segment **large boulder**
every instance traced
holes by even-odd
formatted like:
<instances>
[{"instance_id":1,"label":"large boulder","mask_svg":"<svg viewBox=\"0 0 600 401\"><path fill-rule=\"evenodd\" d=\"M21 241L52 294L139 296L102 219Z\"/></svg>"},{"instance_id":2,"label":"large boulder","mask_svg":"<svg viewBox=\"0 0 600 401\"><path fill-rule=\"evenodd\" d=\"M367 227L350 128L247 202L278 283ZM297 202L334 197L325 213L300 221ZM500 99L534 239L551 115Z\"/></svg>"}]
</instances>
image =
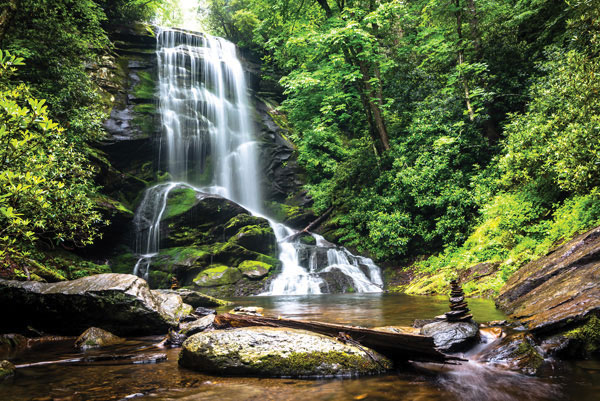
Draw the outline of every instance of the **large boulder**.
<instances>
[{"instance_id":1,"label":"large boulder","mask_svg":"<svg viewBox=\"0 0 600 401\"><path fill-rule=\"evenodd\" d=\"M177 326L180 317L191 312L191 307L183 303L181 297L175 294L163 294L150 290L146 281L133 275L109 273L85 277L77 280L53 283L28 282L0 280L0 307L3 311L3 316L0 322L0 331L23 331L30 326L42 331L68 335L78 335L91 326L99 327L119 335L144 335L166 333L169 328Z\"/></svg>"},{"instance_id":2,"label":"large boulder","mask_svg":"<svg viewBox=\"0 0 600 401\"><path fill-rule=\"evenodd\" d=\"M461 351L476 343L479 339L479 325L473 321L459 322L449 322L444 320L427 324L422 327L420 333L423 335L433 337L435 346L442 351L450 352Z\"/></svg>"},{"instance_id":3,"label":"large boulder","mask_svg":"<svg viewBox=\"0 0 600 401\"><path fill-rule=\"evenodd\" d=\"M550 335L586 322L593 314L600 313L600 227L597 227L558 247L547 255L524 266L513 275L502 289L496 301L499 308L510 314L512 318L520 321L536 335Z\"/></svg>"},{"instance_id":4,"label":"large boulder","mask_svg":"<svg viewBox=\"0 0 600 401\"><path fill-rule=\"evenodd\" d=\"M220 330L193 335L185 341L179 359L179 364L184 367L196 370L227 375L247 375L277 377L320 377L353 376L381 373L392 367L391 362L375 352L339 342L332 338L306 331L282 328L250 327L231 330Z\"/></svg>"}]
</instances>

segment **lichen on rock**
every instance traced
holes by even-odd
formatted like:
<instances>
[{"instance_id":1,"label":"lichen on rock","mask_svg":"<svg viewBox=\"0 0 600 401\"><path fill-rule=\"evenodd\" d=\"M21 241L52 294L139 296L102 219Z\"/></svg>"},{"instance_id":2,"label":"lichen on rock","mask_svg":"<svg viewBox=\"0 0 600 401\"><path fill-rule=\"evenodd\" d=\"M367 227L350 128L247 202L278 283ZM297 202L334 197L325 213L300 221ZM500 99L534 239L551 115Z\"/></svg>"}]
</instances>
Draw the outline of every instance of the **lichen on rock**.
<instances>
[{"instance_id":1,"label":"lichen on rock","mask_svg":"<svg viewBox=\"0 0 600 401\"><path fill-rule=\"evenodd\" d=\"M205 332L192 336L185 341L179 359L179 364L184 367L196 370L222 374L279 377L296 377L315 378L322 377L355 376L382 373L391 368L392 364L389 360L375 352L339 342L332 338L302 330L260 327L249 327L240 329Z\"/></svg>"}]
</instances>

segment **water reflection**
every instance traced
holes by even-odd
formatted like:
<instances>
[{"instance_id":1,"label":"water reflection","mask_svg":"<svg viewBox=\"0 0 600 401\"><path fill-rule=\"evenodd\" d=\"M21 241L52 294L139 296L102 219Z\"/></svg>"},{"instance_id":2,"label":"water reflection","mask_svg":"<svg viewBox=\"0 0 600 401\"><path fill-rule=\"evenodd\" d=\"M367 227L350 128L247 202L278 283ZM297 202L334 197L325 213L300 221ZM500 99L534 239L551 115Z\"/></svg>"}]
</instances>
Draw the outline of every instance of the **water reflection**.
<instances>
[{"instance_id":1,"label":"water reflection","mask_svg":"<svg viewBox=\"0 0 600 401\"><path fill-rule=\"evenodd\" d=\"M228 299L237 305L246 306L259 306L265 309L265 314L295 319L310 320L319 320L343 324L350 324L371 327L393 325L411 326L415 319L425 319L434 317L448 311L448 298L441 296L426 297L384 293L356 293L354 294L337 294L282 296L269 296L234 298ZM469 299L469 306L476 320L483 322L494 320L501 320L506 318L502 312L496 309L493 302L487 299ZM231 308L221 308L222 312Z\"/></svg>"}]
</instances>

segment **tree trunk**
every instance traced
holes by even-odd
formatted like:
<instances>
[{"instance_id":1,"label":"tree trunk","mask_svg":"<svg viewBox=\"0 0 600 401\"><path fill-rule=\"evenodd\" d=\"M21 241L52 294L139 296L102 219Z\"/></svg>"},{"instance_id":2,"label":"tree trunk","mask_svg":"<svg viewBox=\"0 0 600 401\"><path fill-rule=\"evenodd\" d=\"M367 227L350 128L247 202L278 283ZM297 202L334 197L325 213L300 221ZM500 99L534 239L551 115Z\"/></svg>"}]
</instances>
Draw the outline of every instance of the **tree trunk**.
<instances>
[{"instance_id":1,"label":"tree trunk","mask_svg":"<svg viewBox=\"0 0 600 401\"><path fill-rule=\"evenodd\" d=\"M456 16L457 25L458 45L458 66L462 65L464 62L464 53L462 35L462 12L460 9L460 0L455 0L455 6L457 7ZM469 116L470 121L474 121L475 116L474 111L471 104L470 97L470 92L467 80L465 76L461 72L461 79L463 84L465 96L466 104Z\"/></svg>"},{"instance_id":2,"label":"tree trunk","mask_svg":"<svg viewBox=\"0 0 600 401\"><path fill-rule=\"evenodd\" d=\"M327 0L317 0L317 2L324 11L326 15L327 18L331 18L333 14L331 9L328 3L327 4Z\"/></svg>"}]
</instances>

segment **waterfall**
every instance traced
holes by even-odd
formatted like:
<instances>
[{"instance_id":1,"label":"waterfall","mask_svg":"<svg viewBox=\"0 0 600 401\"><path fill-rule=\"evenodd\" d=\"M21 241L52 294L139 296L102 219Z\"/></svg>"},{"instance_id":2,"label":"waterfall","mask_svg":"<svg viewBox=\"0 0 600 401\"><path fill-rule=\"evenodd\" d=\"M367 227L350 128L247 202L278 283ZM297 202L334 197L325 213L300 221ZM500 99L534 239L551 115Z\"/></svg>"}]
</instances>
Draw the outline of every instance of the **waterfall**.
<instances>
[{"instance_id":1,"label":"waterfall","mask_svg":"<svg viewBox=\"0 0 600 401\"><path fill-rule=\"evenodd\" d=\"M258 144L254 136L244 71L236 53L235 45L224 39L177 29L161 29L157 35L157 50L159 85L159 109L163 133L160 144L161 165L165 166L171 181L153 186L147 190L135 216L136 248L139 257L133 272L147 279L152 260L159 252L161 231L160 222L166 207L169 194L174 188L184 186L198 191L221 195L240 204L256 215L267 218L263 210L258 162ZM329 288L323 276L336 270L350 279L356 292L380 292L383 285L379 269L370 259L355 256L346 250L326 242L321 236L313 235L316 245L310 246L288 238L295 232L291 229L269 218L279 244L279 258L282 263L282 272L272 281L266 294L320 294ZM321 257L324 252L328 258Z\"/></svg>"}]
</instances>

